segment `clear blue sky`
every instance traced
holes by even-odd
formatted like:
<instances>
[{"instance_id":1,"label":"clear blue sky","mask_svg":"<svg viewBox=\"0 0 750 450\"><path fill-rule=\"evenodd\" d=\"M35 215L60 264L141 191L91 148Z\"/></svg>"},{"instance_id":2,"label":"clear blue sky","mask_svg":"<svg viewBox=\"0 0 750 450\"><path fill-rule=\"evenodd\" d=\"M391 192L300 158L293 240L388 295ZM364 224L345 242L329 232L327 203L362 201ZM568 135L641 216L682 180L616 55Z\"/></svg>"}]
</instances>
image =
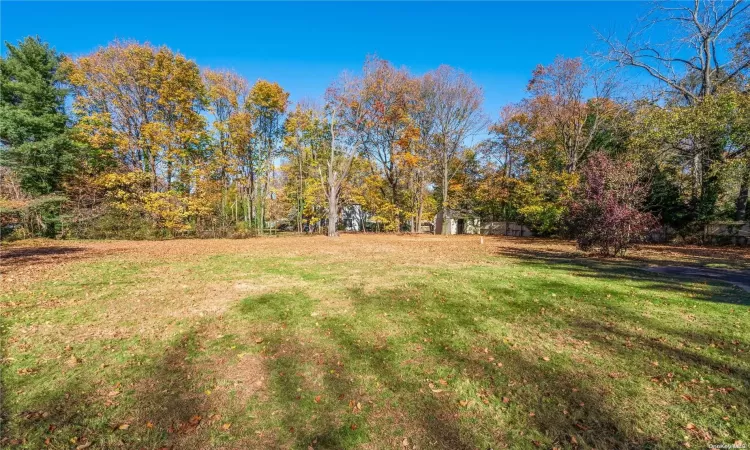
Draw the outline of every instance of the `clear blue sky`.
<instances>
[{"instance_id":1,"label":"clear blue sky","mask_svg":"<svg viewBox=\"0 0 750 450\"><path fill-rule=\"evenodd\" d=\"M252 81L261 78L277 81L292 94L292 100L320 97L333 79L343 70L359 70L367 54L375 54L419 74L445 63L465 70L485 89L485 110L494 118L504 103L521 99L532 69L538 64L548 64L556 55L583 56L596 44L594 29L626 31L648 4L639 2L563 2L399 3L348 3L166 2L160 3L138 2L11 2L3 0L0 4L0 40L14 42L28 35L38 35L60 51L75 56L85 54L118 38L164 44L194 60L201 66L233 69Z\"/></svg>"}]
</instances>

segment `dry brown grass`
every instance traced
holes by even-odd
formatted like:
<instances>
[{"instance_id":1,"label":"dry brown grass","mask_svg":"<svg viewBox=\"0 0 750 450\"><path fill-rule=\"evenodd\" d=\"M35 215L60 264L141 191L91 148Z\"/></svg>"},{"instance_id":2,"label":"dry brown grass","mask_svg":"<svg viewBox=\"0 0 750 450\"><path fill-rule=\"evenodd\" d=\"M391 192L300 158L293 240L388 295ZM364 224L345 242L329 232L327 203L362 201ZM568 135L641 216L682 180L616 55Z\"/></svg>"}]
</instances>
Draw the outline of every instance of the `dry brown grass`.
<instances>
[{"instance_id":1,"label":"dry brown grass","mask_svg":"<svg viewBox=\"0 0 750 450\"><path fill-rule=\"evenodd\" d=\"M0 272L4 279L3 288L10 288L43 278L52 270L80 260L113 257L134 261L162 260L167 261L188 261L199 257L223 254L246 255L250 257L282 256L287 257L327 256L356 266L358 261L381 262L385 264L410 266L414 267L441 264L453 266L477 262L489 253L510 256L549 257L581 257L586 255L576 249L573 241L533 238L485 237L482 245L478 236L389 235L385 234L344 234L340 238L331 239L321 236L285 236L276 238L188 240L146 241L59 241L39 239L18 242L0 246ZM628 252L624 260L645 262L651 264L693 264L716 263L739 267L750 267L750 248L732 247L708 247L652 244L639 246Z\"/></svg>"}]
</instances>

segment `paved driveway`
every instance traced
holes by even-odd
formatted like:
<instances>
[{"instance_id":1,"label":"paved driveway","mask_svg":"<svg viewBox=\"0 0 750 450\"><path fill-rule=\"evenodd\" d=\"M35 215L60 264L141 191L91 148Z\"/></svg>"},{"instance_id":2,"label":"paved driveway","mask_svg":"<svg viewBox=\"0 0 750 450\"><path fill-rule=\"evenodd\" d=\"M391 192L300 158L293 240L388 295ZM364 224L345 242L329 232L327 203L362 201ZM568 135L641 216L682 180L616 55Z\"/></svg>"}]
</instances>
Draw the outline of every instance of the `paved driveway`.
<instances>
[{"instance_id":1,"label":"paved driveway","mask_svg":"<svg viewBox=\"0 0 750 450\"><path fill-rule=\"evenodd\" d=\"M750 292L750 272L746 271L723 269L702 268L683 266L662 266L658 267L650 267L646 269L648 271L686 277L693 279L714 280L729 283L739 287L745 291Z\"/></svg>"}]
</instances>

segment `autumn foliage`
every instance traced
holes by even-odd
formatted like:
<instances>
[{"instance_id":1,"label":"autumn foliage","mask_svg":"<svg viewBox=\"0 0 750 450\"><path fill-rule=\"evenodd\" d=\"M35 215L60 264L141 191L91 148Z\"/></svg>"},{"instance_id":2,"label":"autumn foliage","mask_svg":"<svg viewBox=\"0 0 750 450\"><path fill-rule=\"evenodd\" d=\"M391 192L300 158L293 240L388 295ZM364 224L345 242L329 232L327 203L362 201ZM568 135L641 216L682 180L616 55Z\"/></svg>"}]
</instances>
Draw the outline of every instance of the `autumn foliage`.
<instances>
[{"instance_id":1,"label":"autumn foliage","mask_svg":"<svg viewBox=\"0 0 750 450\"><path fill-rule=\"evenodd\" d=\"M617 255L646 234L653 221L649 211L676 237L696 236L713 220L747 221L750 186L750 104L747 49L741 43L720 53L732 71L716 80L685 71L665 92L626 101L615 73L581 58L557 57L532 69L522 100L504 106L493 124L483 110L484 90L467 72L445 65L419 74L372 55L357 72L342 72L318 98L297 101L276 81L260 79L249 81L233 71L205 67L166 46L119 40L75 58L63 55L32 37L8 49L0 74L4 95L0 103L0 214L4 236L113 237L139 238L245 236L291 230L336 236L340 230L415 232L431 228L439 210L458 210L481 218L481 222L516 222L540 236L577 235L580 247ZM634 52L619 63L630 65L644 54ZM43 209L36 200L50 195Z\"/></svg>"},{"instance_id":2,"label":"autumn foliage","mask_svg":"<svg viewBox=\"0 0 750 450\"><path fill-rule=\"evenodd\" d=\"M599 153L591 157L582 170L583 182L576 192L576 198L571 202L568 223L571 233L575 236L579 248L586 251L596 249L603 255L612 256L622 256L632 244L643 241L656 224L655 218L649 213L642 211L648 190L648 186L639 180L635 167L631 162L614 161L603 154Z\"/></svg>"}]
</instances>

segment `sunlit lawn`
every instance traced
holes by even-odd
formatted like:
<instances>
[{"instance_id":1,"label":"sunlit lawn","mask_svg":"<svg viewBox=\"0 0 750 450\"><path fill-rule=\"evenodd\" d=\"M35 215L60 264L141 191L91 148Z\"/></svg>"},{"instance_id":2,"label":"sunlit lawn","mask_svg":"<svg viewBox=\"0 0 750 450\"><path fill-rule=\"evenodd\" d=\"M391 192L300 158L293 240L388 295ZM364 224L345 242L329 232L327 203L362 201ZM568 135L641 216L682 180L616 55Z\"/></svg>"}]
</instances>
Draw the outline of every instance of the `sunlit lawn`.
<instances>
[{"instance_id":1,"label":"sunlit lawn","mask_svg":"<svg viewBox=\"0 0 750 450\"><path fill-rule=\"evenodd\" d=\"M7 266L2 290L3 410L2 447L16 448L409 448L669 448L750 441L750 295L733 286L680 280L639 270L629 263L536 257L533 250L504 253L501 240L456 237L422 239L394 236L345 236L335 241L319 238L273 238L242 241L193 241L117 244L117 249L78 258L108 243L93 243L44 258L64 258L66 264L29 266L24 279L15 278L13 264Z\"/></svg>"}]
</instances>

